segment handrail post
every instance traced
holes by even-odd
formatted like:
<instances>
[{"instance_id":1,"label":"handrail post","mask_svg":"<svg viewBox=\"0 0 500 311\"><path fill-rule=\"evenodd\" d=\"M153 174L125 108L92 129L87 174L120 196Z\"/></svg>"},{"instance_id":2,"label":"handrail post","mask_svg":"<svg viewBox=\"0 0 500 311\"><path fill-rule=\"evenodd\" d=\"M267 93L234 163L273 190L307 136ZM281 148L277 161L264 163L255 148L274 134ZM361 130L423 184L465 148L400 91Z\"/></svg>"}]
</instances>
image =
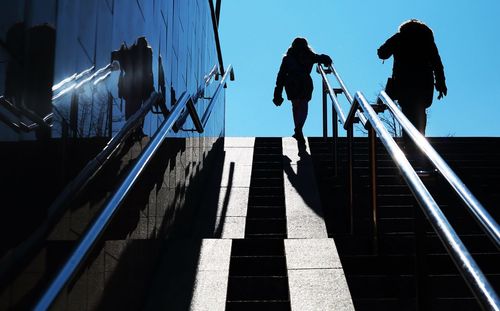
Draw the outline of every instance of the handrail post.
<instances>
[{"instance_id":1,"label":"handrail post","mask_svg":"<svg viewBox=\"0 0 500 311\"><path fill-rule=\"evenodd\" d=\"M348 196L349 220L350 229L350 234L354 234L354 206L353 181L353 124L351 123L347 130L347 152L348 170L347 174Z\"/></svg>"},{"instance_id":2,"label":"handrail post","mask_svg":"<svg viewBox=\"0 0 500 311\"><path fill-rule=\"evenodd\" d=\"M377 159L376 155L377 151L376 138L376 134L374 129L372 125L368 126L369 150L369 171L370 183L370 203L372 216L373 234L374 238L373 243L374 249L374 253L378 255L378 226L377 203L377 162L376 164Z\"/></svg>"},{"instance_id":3,"label":"handrail post","mask_svg":"<svg viewBox=\"0 0 500 311\"><path fill-rule=\"evenodd\" d=\"M322 81L322 103L323 115L322 119L323 123L323 139L326 140L328 135L327 122L327 96L328 90L325 81Z\"/></svg>"}]
</instances>

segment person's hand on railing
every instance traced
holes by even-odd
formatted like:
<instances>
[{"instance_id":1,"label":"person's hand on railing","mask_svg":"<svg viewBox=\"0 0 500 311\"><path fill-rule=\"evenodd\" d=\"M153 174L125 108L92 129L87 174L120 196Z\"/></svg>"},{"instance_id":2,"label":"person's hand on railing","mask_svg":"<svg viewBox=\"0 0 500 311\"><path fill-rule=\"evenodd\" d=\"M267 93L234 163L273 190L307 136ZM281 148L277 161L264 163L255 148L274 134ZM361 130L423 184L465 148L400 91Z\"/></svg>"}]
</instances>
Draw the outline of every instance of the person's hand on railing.
<instances>
[{"instance_id":1,"label":"person's hand on railing","mask_svg":"<svg viewBox=\"0 0 500 311\"><path fill-rule=\"evenodd\" d=\"M330 56L325 54L321 54L320 56L319 54L316 60L318 63L323 65L327 68L329 68L332 64L333 62Z\"/></svg>"},{"instance_id":2,"label":"person's hand on railing","mask_svg":"<svg viewBox=\"0 0 500 311\"><path fill-rule=\"evenodd\" d=\"M325 56L325 60L324 64L328 69L332 64L333 62L330 56L326 55Z\"/></svg>"}]
</instances>

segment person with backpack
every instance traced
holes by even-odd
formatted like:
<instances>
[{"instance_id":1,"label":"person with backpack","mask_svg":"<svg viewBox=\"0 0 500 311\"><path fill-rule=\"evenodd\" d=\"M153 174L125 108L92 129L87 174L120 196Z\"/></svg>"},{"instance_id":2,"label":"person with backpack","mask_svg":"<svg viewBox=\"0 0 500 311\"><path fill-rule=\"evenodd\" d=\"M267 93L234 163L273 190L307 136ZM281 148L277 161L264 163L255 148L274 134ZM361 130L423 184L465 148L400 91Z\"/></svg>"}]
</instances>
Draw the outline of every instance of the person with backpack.
<instances>
[{"instance_id":1,"label":"person with backpack","mask_svg":"<svg viewBox=\"0 0 500 311\"><path fill-rule=\"evenodd\" d=\"M438 100L447 95L447 89L442 61L435 43L433 32L426 24L416 19L412 19L400 24L398 32L388 39L378 50L378 57L383 60L394 57L392 77L392 85L388 94L393 100L397 100L403 112L410 122L424 135L427 122L426 109L431 106L435 87L438 92ZM424 170L428 166L414 145L407 133L403 131L403 141L408 154L415 154L417 158L417 165L421 165Z\"/></svg>"}]
</instances>

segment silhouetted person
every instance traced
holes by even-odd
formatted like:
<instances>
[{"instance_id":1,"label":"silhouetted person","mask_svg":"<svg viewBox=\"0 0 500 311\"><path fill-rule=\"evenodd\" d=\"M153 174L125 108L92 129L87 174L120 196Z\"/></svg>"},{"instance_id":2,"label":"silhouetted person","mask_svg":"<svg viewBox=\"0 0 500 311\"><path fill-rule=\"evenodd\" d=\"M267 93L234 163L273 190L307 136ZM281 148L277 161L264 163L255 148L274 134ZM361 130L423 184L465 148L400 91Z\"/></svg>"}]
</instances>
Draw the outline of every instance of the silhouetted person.
<instances>
[{"instance_id":1,"label":"silhouetted person","mask_svg":"<svg viewBox=\"0 0 500 311\"><path fill-rule=\"evenodd\" d=\"M119 50L112 53L112 60L117 60L120 62L121 76L120 74L118 89L119 97L125 99L125 118L127 120L139 110L145 100L149 98L154 89L152 67L152 50L145 37L139 37L136 43L129 48L124 45ZM136 134L140 138L143 134L141 125Z\"/></svg>"},{"instance_id":2,"label":"silhouetted person","mask_svg":"<svg viewBox=\"0 0 500 311\"><path fill-rule=\"evenodd\" d=\"M305 38L298 37L294 39L291 46L283 58L277 77L273 101L277 107L283 103L282 92L284 87L287 97L292 103L293 116L295 128L293 137L302 143L305 142L302 130L307 117L308 109L308 103L311 99L313 88L313 83L310 75L312 68L315 63L321 63L328 66L333 62L328 55L323 54L319 55L313 52Z\"/></svg>"},{"instance_id":3,"label":"silhouetted person","mask_svg":"<svg viewBox=\"0 0 500 311\"><path fill-rule=\"evenodd\" d=\"M412 19L401 24L398 32L386 41L378 50L378 57L384 60L394 55L393 72L392 76L394 89L392 96L396 99L401 107L404 114L421 133L425 135L426 121L426 110L432 103L434 86L439 93L438 100L447 95L447 90L442 62L435 44L432 30L422 22L416 19ZM407 134L403 130L403 139L407 148L415 148Z\"/></svg>"}]
</instances>

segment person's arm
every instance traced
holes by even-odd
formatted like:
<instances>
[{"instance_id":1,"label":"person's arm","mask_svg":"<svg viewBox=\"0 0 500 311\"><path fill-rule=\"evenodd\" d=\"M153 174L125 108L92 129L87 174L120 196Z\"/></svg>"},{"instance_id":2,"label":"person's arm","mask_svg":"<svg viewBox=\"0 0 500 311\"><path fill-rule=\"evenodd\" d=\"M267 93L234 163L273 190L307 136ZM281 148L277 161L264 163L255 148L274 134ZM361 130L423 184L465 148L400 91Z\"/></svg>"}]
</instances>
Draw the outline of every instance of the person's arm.
<instances>
[{"instance_id":1,"label":"person's arm","mask_svg":"<svg viewBox=\"0 0 500 311\"><path fill-rule=\"evenodd\" d=\"M286 79L287 71L287 62L286 55L283 59L277 76L275 89L274 90L274 94L273 101L278 107L283 101L283 99L282 94Z\"/></svg>"},{"instance_id":2,"label":"person's arm","mask_svg":"<svg viewBox=\"0 0 500 311\"><path fill-rule=\"evenodd\" d=\"M397 33L390 38L381 46L378 48L377 53L379 58L384 60L387 59L393 55L397 42L399 39L399 33Z\"/></svg>"},{"instance_id":3,"label":"person's arm","mask_svg":"<svg viewBox=\"0 0 500 311\"><path fill-rule=\"evenodd\" d=\"M431 47L431 64L434 72L435 80L435 86L437 91L439 92L438 99L440 99L447 95L447 88L445 80L444 69L439 53L437 47L433 40Z\"/></svg>"},{"instance_id":4,"label":"person's arm","mask_svg":"<svg viewBox=\"0 0 500 311\"><path fill-rule=\"evenodd\" d=\"M313 57L313 62L316 63L320 63L326 66L330 66L332 64L332 60L329 55L323 54L314 54Z\"/></svg>"}]
</instances>

